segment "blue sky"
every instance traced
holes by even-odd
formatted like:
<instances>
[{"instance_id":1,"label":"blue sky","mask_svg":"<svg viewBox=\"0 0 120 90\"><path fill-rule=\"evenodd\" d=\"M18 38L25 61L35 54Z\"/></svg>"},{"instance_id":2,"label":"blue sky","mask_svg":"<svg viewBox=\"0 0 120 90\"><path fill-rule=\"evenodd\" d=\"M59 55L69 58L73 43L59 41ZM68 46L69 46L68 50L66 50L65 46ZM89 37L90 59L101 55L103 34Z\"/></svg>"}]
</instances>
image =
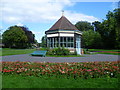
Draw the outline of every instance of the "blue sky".
<instances>
[{"instance_id":1,"label":"blue sky","mask_svg":"<svg viewBox=\"0 0 120 90\"><path fill-rule=\"evenodd\" d=\"M36 38L38 42L41 42L41 37L45 35L45 31L49 29L61 16L61 10L64 10L64 15L74 24L79 21L89 21L87 22L101 21L102 23L102 19L105 19L108 11L111 11L117 7L117 4L114 2L73 2L70 0L62 0L60 3L58 0L52 1L54 0L43 0L45 1L37 0L4 0L0 6L2 6L2 22L0 25L1 30L2 28L2 32L3 32L9 27L14 25L23 26L23 25L28 27L30 31L31 30L35 35L35 39Z\"/></svg>"}]
</instances>

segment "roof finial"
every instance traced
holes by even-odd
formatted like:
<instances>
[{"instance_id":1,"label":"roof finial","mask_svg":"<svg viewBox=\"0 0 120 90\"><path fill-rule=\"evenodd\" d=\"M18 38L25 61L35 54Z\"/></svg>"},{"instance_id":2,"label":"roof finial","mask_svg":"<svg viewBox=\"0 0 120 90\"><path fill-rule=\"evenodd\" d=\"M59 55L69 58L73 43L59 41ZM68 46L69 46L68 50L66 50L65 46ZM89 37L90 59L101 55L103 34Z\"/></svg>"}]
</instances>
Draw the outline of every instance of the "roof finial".
<instances>
[{"instance_id":1,"label":"roof finial","mask_svg":"<svg viewBox=\"0 0 120 90\"><path fill-rule=\"evenodd\" d=\"M62 10L62 16L64 16L64 10Z\"/></svg>"}]
</instances>

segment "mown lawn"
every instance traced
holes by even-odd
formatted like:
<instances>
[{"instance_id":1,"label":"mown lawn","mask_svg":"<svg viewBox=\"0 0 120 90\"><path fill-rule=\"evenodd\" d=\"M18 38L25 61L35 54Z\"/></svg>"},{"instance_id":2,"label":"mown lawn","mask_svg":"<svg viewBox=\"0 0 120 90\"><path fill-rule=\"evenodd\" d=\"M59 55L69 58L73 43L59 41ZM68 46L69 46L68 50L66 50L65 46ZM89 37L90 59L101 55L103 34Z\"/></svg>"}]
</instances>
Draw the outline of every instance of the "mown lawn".
<instances>
[{"instance_id":1,"label":"mown lawn","mask_svg":"<svg viewBox=\"0 0 120 90\"><path fill-rule=\"evenodd\" d=\"M48 77L44 77L44 75L42 78L33 76L23 76L25 77L18 75L3 75L2 78L2 87L5 88L118 88L118 79L116 78L95 78L85 79L79 78L77 79L69 78L70 79L64 78Z\"/></svg>"},{"instance_id":2,"label":"mown lawn","mask_svg":"<svg viewBox=\"0 0 120 90\"><path fill-rule=\"evenodd\" d=\"M120 50L116 50L112 49L111 50L103 49L89 49L89 51L111 51L116 52L120 52Z\"/></svg>"},{"instance_id":3,"label":"mown lawn","mask_svg":"<svg viewBox=\"0 0 120 90\"><path fill-rule=\"evenodd\" d=\"M90 52L95 52L92 54L107 54L116 55L120 55L120 50L112 50L100 49L89 49Z\"/></svg>"},{"instance_id":4,"label":"mown lawn","mask_svg":"<svg viewBox=\"0 0 120 90\"><path fill-rule=\"evenodd\" d=\"M4 48L0 50L0 54L1 52L0 56L14 55L25 54L29 54L36 50L37 49L12 49L8 48ZM65 55L60 56L56 55L45 55L48 57L84 57L80 55L71 55L63 56Z\"/></svg>"},{"instance_id":5,"label":"mown lawn","mask_svg":"<svg viewBox=\"0 0 120 90\"><path fill-rule=\"evenodd\" d=\"M36 50L37 49L14 49L6 48L2 48L4 49L0 49L0 56L14 55L25 54L29 54ZM66 56L62 55L64 56L52 55L47 55L45 56L52 57L84 57L81 55L68 55ZM89 49L90 52L97 51L109 51L116 52L120 52L120 50L111 50L97 49ZM116 55L120 55L120 53L116 53L102 52L95 52L92 54L109 54Z\"/></svg>"},{"instance_id":6,"label":"mown lawn","mask_svg":"<svg viewBox=\"0 0 120 90\"><path fill-rule=\"evenodd\" d=\"M0 50L2 54L0 54L0 56L15 55L22 54L28 54L33 52L34 51L36 50L34 49L14 49L4 48Z\"/></svg>"}]
</instances>

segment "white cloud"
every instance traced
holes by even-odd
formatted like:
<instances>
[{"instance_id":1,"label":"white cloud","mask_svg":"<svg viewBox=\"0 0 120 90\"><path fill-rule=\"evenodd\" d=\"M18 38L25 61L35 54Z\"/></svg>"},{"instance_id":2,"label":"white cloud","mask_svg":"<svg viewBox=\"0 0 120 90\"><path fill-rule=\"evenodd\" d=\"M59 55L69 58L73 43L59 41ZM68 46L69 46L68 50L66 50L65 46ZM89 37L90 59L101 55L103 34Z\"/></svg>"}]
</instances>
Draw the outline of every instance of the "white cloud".
<instances>
[{"instance_id":1,"label":"white cloud","mask_svg":"<svg viewBox=\"0 0 120 90\"><path fill-rule=\"evenodd\" d=\"M73 2L118 2L120 0L70 0Z\"/></svg>"},{"instance_id":2,"label":"white cloud","mask_svg":"<svg viewBox=\"0 0 120 90\"><path fill-rule=\"evenodd\" d=\"M56 20L60 18L61 14L61 9L62 11L65 7L74 5L76 3L71 2L71 0L62 0L62 2L59 0L2 0L2 10L1 8L2 12L2 18L4 22L9 23L13 23L17 24L15 23L31 22L48 22ZM75 12L74 13L70 11L65 11L66 13L66 17L68 16L73 23L77 21L75 20L84 20L92 22L93 21L98 20L98 19L92 16L90 16L83 14Z\"/></svg>"},{"instance_id":3,"label":"white cloud","mask_svg":"<svg viewBox=\"0 0 120 90\"><path fill-rule=\"evenodd\" d=\"M80 13L68 11L65 12L67 18L73 23L75 24L77 21L88 21L89 22L98 21L98 18L96 18L92 16L90 16Z\"/></svg>"}]
</instances>

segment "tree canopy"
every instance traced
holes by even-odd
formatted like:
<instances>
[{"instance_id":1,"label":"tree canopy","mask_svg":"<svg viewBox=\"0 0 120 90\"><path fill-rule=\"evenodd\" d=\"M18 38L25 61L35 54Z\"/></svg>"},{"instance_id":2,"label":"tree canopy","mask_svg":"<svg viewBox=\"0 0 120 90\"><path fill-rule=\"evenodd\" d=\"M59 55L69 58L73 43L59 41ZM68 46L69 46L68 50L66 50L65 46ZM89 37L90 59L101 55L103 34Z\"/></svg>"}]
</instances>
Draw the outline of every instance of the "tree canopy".
<instances>
[{"instance_id":1,"label":"tree canopy","mask_svg":"<svg viewBox=\"0 0 120 90\"><path fill-rule=\"evenodd\" d=\"M94 30L91 30L87 31L83 31L82 40L82 46L86 48L101 48L102 43L101 42L101 35L97 32L92 31Z\"/></svg>"},{"instance_id":2,"label":"tree canopy","mask_svg":"<svg viewBox=\"0 0 120 90\"><path fill-rule=\"evenodd\" d=\"M81 31L83 31L82 45L83 47L96 48L100 48L100 47L104 49L120 49L120 32L119 34L120 30L120 8L118 8L112 11L108 11L108 13L106 15L106 20L101 21L103 22L96 21L92 22L92 25L89 23L85 21L80 21L75 24L76 27ZM93 28L94 26L94 30L93 32ZM100 42L102 43L99 43Z\"/></svg>"},{"instance_id":3,"label":"tree canopy","mask_svg":"<svg viewBox=\"0 0 120 90\"><path fill-rule=\"evenodd\" d=\"M4 47L15 48L25 48L29 47L31 43L34 43L34 35L31 33L33 32L29 33L28 32L31 32L29 31L24 32L26 31L23 30L23 27L17 26L12 26L8 28L9 29L5 31L2 36L4 45L6 46ZM31 36L32 38L33 39L30 38ZM26 33L26 32L27 32L27 35Z\"/></svg>"},{"instance_id":4,"label":"tree canopy","mask_svg":"<svg viewBox=\"0 0 120 90\"><path fill-rule=\"evenodd\" d=\"M113 12L109 11L106 16L106 20L102 20L104 21L100 24L100 28L98 32L101 34L103 43L104 43L104 48L112 48L113 49L114 48L119 49L120 47L120 36L119 38L120 34L119 31L120 33L120 23L119 25L120 21L117 20L120 20L118 16L120 15L120 9L115 9Z\"/></svg>"},{"instance_id":5,"label":"tree canopy","mask_svg":"<svg viewBox=\"0 0 120 90\"><path fill-rule=\"evenodd\" d=\"M91 25L92 24L86 21L80 21L76 23L75 26L76 26L78 30L83 31L94 30L94 27Z\"/></svg>"},{"instance_id":6,"label":"tree canopy","mask_svg":"<svg viewBox=\"0 0 120 90\"><path fill-rule=\"evenodd\" d=\"M43 36L41 40L41 47L47 48L45 47L47 47L46 36Z\"/></svg>"},{"instance_id":7,"label":"tree canopy","mask_svg":"<svg viewBox=\"0 0 120 90\"><path fill-rule=\"evenodd\" d=\"M25 33L28 39L28 43L34 43L35 41L35 35L30 31L29 30L27 27L21 26L19 27L22 28L22 29Z\"/></svg>"}]
</instances>

